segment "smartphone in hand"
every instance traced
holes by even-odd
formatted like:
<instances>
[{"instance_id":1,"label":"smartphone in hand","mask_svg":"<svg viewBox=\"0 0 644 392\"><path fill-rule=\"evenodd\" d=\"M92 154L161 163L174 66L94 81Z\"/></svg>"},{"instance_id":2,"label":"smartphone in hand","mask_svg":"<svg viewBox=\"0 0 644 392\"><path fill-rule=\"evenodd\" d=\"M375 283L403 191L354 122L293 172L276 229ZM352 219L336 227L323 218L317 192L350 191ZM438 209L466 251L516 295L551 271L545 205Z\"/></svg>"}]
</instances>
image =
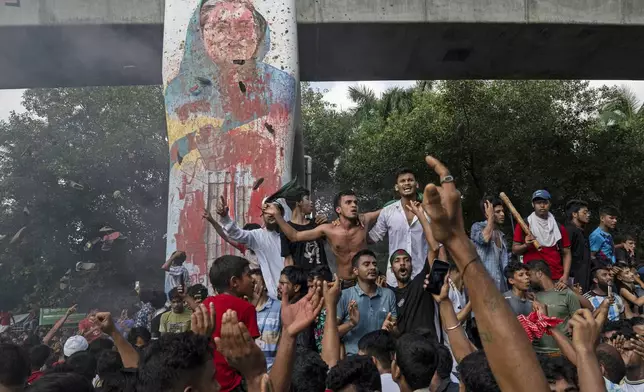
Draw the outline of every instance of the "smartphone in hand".
<instances>
[{"instance_id":1,"label":"smartphone in hand","mask_svg":"<svg viewBox=\"0 0 644 392\"><path fill-rule=\"evenodd\" d=\"M443 260L435 259L433 262L432 268L430 273L429 284L426 290L435 295L439 295L443 284L446 277L449 271L449 263Z\"/></svg>"}]
</instances>

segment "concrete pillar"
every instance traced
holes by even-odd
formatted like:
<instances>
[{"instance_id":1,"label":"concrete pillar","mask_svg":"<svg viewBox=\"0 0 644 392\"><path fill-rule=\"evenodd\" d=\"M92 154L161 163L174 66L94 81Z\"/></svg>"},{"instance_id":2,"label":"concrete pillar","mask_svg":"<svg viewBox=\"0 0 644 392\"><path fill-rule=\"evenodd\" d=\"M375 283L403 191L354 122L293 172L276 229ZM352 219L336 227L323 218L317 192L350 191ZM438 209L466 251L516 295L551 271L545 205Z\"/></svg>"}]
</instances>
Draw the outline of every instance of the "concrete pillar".
<instances>
[{"instance_id":1,"label":"concrete pillar","mask_svg":"<svg viewBox=\"0 0 644 392\"><path fill-rule=\"evenodd\" d=\"M166 0L163 71L170 157L170 176L167 255L178 249L186 252L192 283L208 284L208 268L216 257L238 251L223 241L202 217L205 208L217 218L215 211L217 200L223 195L230 208L230 215L240 227L247 223L263 224L261 213L261 201L291 178L299 80L296 16L293 0ZM260 178L264 180L258 190L251 189Z\"/></svg>"}]
</instances>

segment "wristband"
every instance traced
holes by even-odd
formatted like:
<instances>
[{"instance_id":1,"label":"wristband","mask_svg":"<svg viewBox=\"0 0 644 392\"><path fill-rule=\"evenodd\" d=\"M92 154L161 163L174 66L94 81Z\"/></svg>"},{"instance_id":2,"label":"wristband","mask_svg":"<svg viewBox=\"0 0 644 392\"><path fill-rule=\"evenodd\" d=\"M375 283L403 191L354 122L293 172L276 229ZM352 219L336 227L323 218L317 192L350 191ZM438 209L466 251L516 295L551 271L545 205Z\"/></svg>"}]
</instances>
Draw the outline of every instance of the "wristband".
<instances>
[{"instance_id":1,"label":"wristband","mask_svg":"<svg viewBox=\"0 0 644 392\"><path fill-rule=\"evenodd\" d=\"M461 323L460 322L455 325L454 326L445 328L446 331L449 331L454 330L460 327L461 327Z\"/></svg>"}]
</instances>

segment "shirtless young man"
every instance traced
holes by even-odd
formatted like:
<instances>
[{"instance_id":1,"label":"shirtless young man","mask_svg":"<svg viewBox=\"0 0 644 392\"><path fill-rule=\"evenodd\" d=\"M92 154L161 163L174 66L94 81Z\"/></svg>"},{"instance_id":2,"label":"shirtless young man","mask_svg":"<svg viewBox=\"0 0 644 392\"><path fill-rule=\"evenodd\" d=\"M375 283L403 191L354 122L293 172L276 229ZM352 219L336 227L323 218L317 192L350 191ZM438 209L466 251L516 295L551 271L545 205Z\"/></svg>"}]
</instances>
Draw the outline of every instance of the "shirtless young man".
<instances>
[{"instance_id":1,"label":"shirtless young man","mask_svg":"<svg viewBox=\"0 0 644 392\"><path fill-rule=\"evenodd\" d=\"M353 256L359 251L367 247L367 237L370 226L374 224L380 214L380 210L359 215L357 197L353 191L339 192L334 201L335 210L339 218L339 224L328 223L320 225L311 230L297 231L281 217L276 206L272 204L266 204L263 212L274 216L281 230L291 242L312 241L324 237L328 239L336 258L338 277L343 280L343 288L355 286L355 278L351 261Z\"/></svg>"}]
</instances>

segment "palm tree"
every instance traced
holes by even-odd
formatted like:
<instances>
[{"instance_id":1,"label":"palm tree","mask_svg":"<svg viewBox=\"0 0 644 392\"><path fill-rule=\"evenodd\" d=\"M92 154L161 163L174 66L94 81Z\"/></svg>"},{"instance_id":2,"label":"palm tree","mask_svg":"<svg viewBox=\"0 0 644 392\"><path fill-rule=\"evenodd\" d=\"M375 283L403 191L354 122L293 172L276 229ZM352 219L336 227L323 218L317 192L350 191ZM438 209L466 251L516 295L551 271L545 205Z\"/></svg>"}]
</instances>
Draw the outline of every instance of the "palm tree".
<instances>
[{"instance_id":1,"label":"palm tree","mask_svg":"<svg viewBox=\"0 0 644 392\"><path fill-rule=\"evenodd\" d=\"M602 123L606 126L614 126L619 125L629 127L635 123L644 119L644 105L638 100L636 95L631 89L626 86L621 86L613 91L613 96L602 109L600 115Z\"/></svg>"},{"instance_id":2,"label":"palm tree","mask_svg":"<svg viewBox=\"0 0 644 392\"><path fill-rule=\"evenodd\" d=\"M358 117L362 117L372 113L372 111L377 109L379 105L379 101L374 91L370 89L364 85L358 85L349 87L348 92L349 98L356 104L356 108L353 109L353 114Z\"/></svg>"}]
</instances>

